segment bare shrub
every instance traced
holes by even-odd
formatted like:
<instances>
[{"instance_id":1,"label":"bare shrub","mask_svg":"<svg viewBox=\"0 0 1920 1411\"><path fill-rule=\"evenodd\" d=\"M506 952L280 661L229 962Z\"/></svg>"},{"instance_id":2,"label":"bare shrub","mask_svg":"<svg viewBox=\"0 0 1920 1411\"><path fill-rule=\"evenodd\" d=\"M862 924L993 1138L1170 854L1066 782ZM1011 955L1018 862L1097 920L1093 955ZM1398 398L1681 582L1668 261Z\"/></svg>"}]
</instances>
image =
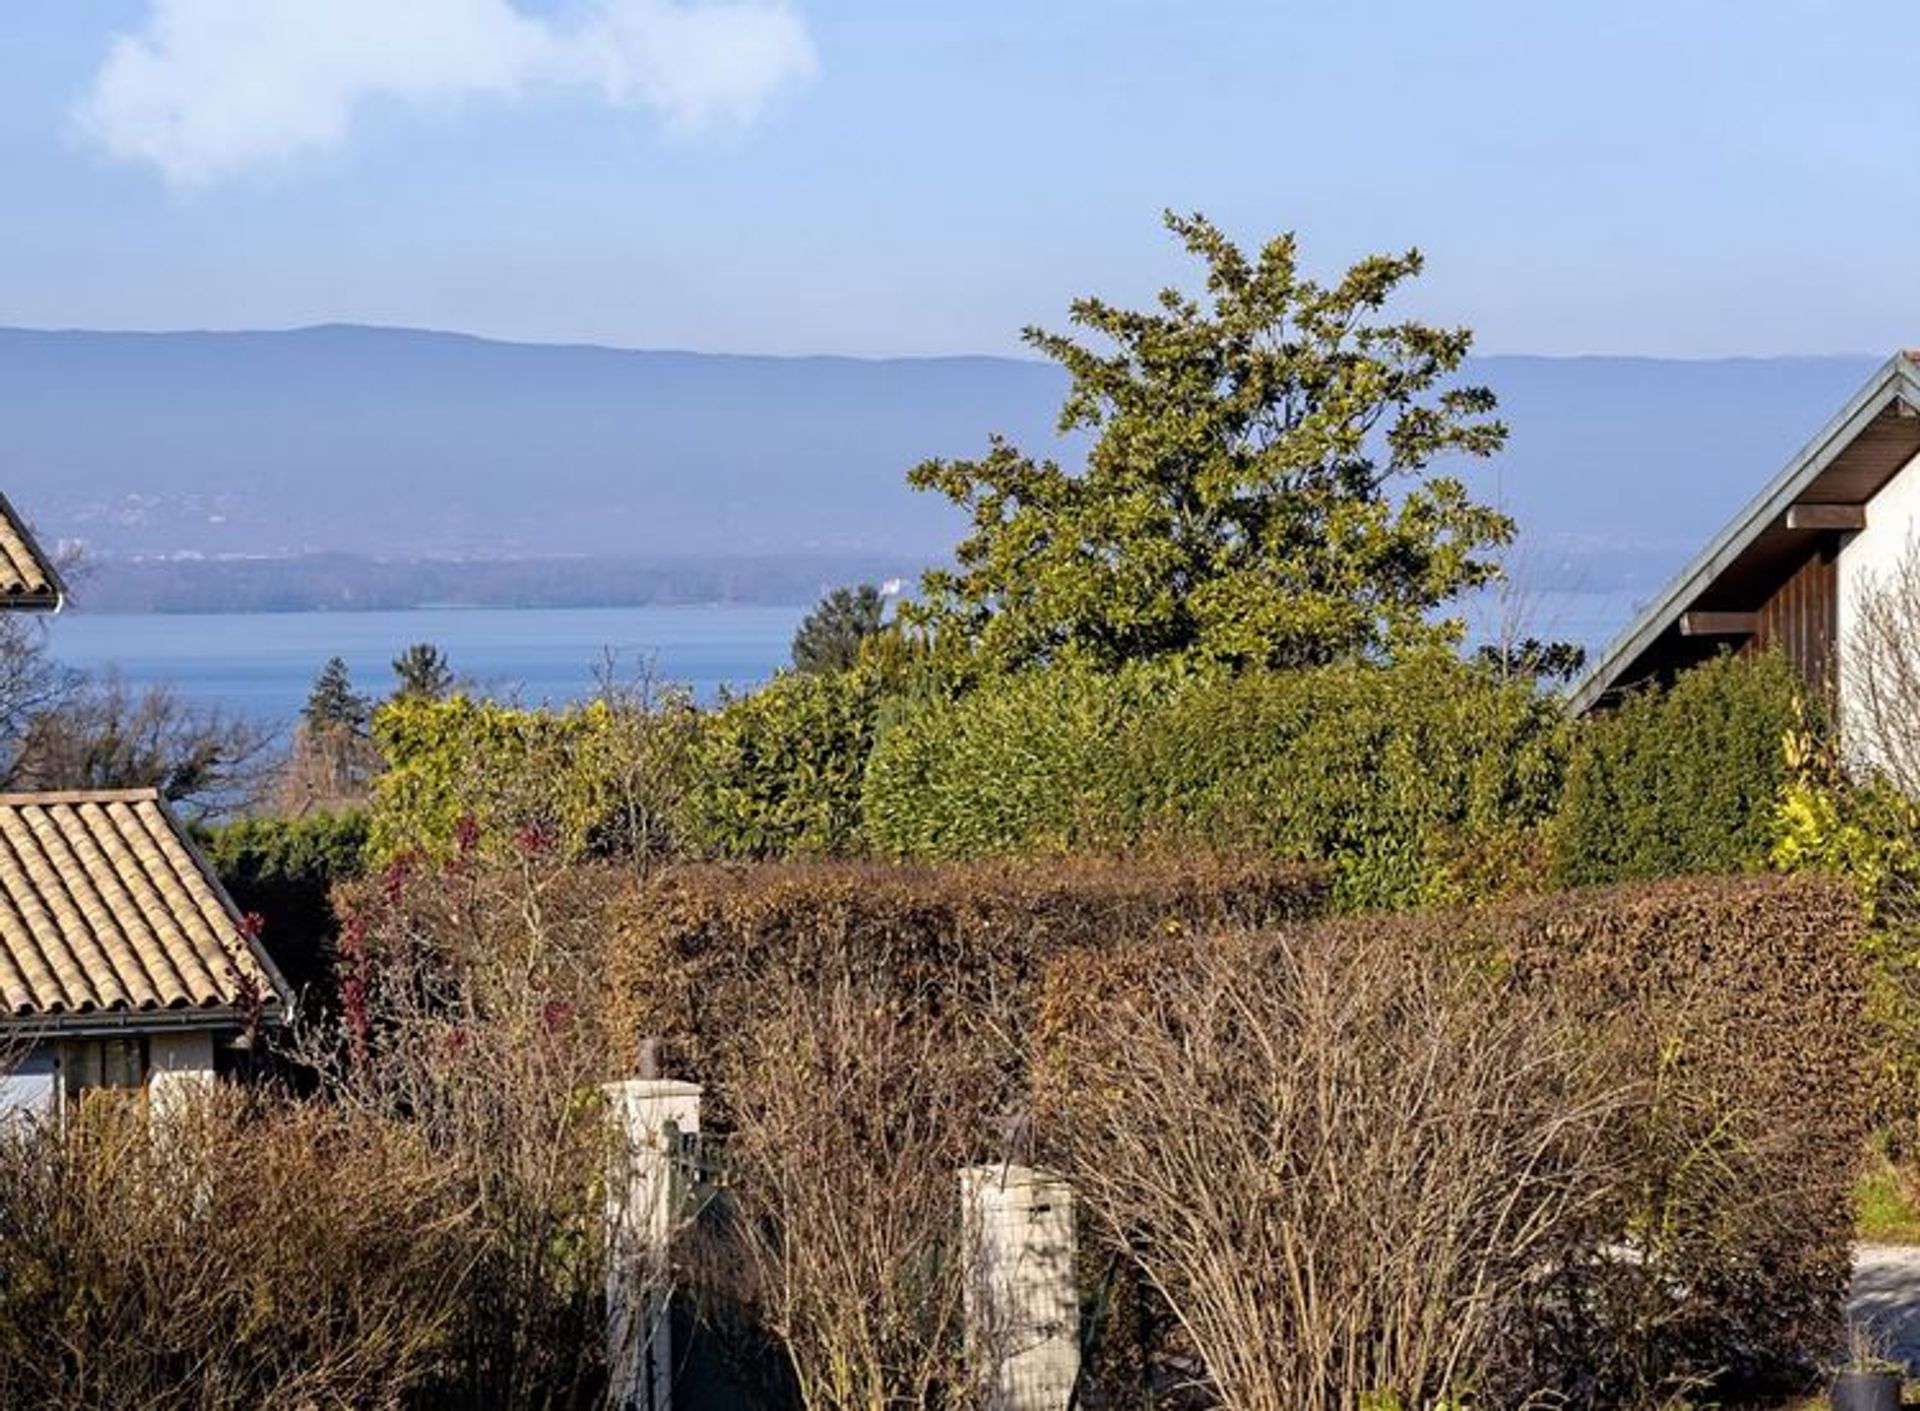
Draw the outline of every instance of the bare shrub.
<instances>
[{"instance_id":1,"label":"bare shrub","mask_svg":"<svg viewBox=\"0 0 1920 1411\"><path fill-rule=\"evenodd\" d=\"M356 730L342 725L317 726L303 720L294 726L289 747L273 782L272 802L276 812L293 817L364 807L368 799L372 780L379 768L379 756L370 739Z\"/></svg>"},{"instance_id":2,"label":"bare shrub","mask_svg":"<svg viewBox=\"0 0 1920 1411\"><path fill-rule=\"evenodd\" d=\"M1512 998L1430 948L1383 937L1341 945L1305 932L1154 945L1062 962L1049 977L1037 1085L1040 1124L1059 1161L1114 1237L1132 1247L1187 1329L1224 1404L1247 1411L1333 1411L1373 1396L1421 1407L1485 1389L1502 1355L1505 1316L1519 1292L1562 1257L1598 1203L1603 1132L1622 1101L1588 1072L1580 1037L1544 1006Z\"/></svg>"},{"instance_id":3,"label":"bare shrub","mask_svg":"<svg viewBox=\"0 0 1920 1411\"><path fill-rule=\"evenodd\" d=\"M1848 594L1849 617L1839 649L1843 741L1846 759L1856 773L1881 776L1908 799L1920 800L1920 539L1910 540L1898 559L1885 571L1864 575Z\"/></svg>"},{"instance_id":4,"label":"bare shrub","mask_svg":"<svg viewBox=\"0 0 1920 1411\"><path fill-rule=\"evenodd\" d=\"M47 618L36 614L0 613L0 758L9 772L17 759L21 741L34 720L59 706L85 683L85 675L56 661L50 653Z\"/></svg>"},{"instance_id":5,"label":"bare shrub","mask_svg":"<svg viewBox=\"0 0 1920 1411\"><path fill-rule=\"evenodd\" d=\"M1565 1266L1553 1296L1528 1313L1532 1382L1585 1405L1634 1404L1704 1380L1731 1394L1765 1391L1802 1377L1836 1345L1849 1278L1854 1189L1866 1134L1868 1107L1865 994L1859 904L1843 884L1824 878L1737 877L1688 879L1532 900L1474 913L1399 922L1430 945L1469 946L1502 968L1515 987L1552 995L1583 1027L1596 1059L1641 1095L1615 1123L1614 1150L1624 1168L1585 1264Z\"/></svg>"},{"instance_id":6,"label":"bare shrub","mask_svg":"<svg viewBox=\"0 0 1920 1411\"><path fill-rule=\"evenodd\" d=\"M727 1142L728 1206L716 1235L697 1250L695 1268L708 1296L770 1332L787 1352L801 1403L812 1411L882 1411L886 1408L971 1405L965 1325L966 1253L961 1244L957 1171L1001 1141L994 1127L1009 1103L999 1063L967 1028L872 984L835 976L816 985L787 976L771 982L752 1023L729 1042L719 1067L733 1126Z\"/></svg>"},{"instance_id":7,"label":"bare shrub","mask_svg":"<svg viewBox=\"0 0 1920 1411\"><path fill-rule=\"evenodd\" d=\"M474 1243L472 1271L461 1288L451 1344L451 1384L468 1404L507 1407L596 1406L605 1392L604 1302L609 1214L605 1181L611 1136L601 1089L603 1043L595 1026L600 900L611 869L561 865L531 837L514 863L484 864L472 858L421 870L398 868L338 892L343 926L339 1012L305 1030L297 1044L328 1100L348 1110L407 1124L437 1156L466 1200Z\"/></svg>"},{"instance_id":8,"label":"bare shrub","mask_svg":"<svg viewBox=\"0 0 1920 1411\"><path fill-rule=\"evenodd\" d=\"M618 655L608 649L596 670L597 695L611 713L606 745L609 808L595 845L601 852L626 859L642 877L674 850L676 821L683 806L702 719L688 688L663 680L653 657L638 657L623 672Z\"/></svg>"},{"instance_id":9,"label":"bare shrub","mask_svg":"<svg viewBox=\"0 0 1920 1411\"><path fill-rule=\"evenodd\" d=\"M924 1392L954 1404L978 1390L963 1380L958 1166L1020 1152L1026 1092L1024 1031L1044 964L1063 950L1238 922L1274 922L1318 913L1329 884L1320 870L1208 855L943 866L829 863L667 869L617 902L609 1031L659 1035L675 1069L707 1083L709 1125L728 1129L729 1211L695 1259L706 1312L757 1353L756 1332L772 1331L814 1406L915 1405Z\"/></svg>"},{"instance_id":10,"label":"bare shrub","mask_svg":"<svg viewBox=\"0 0 1920 1411\"><path fill-rule=\"evenodd\" d=\"M0 1129L0 1406L45 1408L192 1406L206 1408L389 1406L433 1381L446 1364L471 1251L463 1193L415 1131L308 1103L272 1103L250 1112L240 1094L214 1091L198 1102L175 1102L157 1127L139 1103L110 1094L91 1098L63 1122L13 1122Z\"/></svg>"},{"instance_id":11,"label":"bare shrub","mask_svg":"<svg viewBox=\"0 0 1920 1411\"><path fill-rule=\"evenodd\" d=\"M10 788L43 790L153 787L197 816L214 817L235 813L258 799L275 767L272 732L242 717L187 701L163 683L136 690L115 674L96 680L77 680L25 721L6 777Z\"/></svg>"},{"instance_id":12,"label":"bare shrub","mask_svg":"<svg viewBox=\"0 0 1920 1411\"><path fill-rule=\"evenodd\" d=\"M1797 1377L1834 1344L1848 1273L1851 1189L1865 1124L1857 909L1843 887L1820 881L1760 877L1682 880L1408 917L1349 919L1277 935L1171 942L1061 960L1048 974L1036 1076L1040 1129L1116 1239L1134 1251L1186 1328L1229 1406L1330 1406L1377 1394L1418 1406L1452 1395L1498 1404L1649 1405L1705 1385L1745 1392Z\"/></svg>"}]
</instances>

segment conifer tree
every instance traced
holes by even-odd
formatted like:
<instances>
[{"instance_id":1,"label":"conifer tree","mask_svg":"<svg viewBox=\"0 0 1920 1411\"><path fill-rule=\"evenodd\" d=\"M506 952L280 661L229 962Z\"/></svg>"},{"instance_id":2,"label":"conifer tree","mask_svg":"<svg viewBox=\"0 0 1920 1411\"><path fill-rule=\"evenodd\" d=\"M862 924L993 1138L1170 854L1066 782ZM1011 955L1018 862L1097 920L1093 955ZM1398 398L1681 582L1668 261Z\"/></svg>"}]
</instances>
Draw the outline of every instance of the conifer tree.
<instances>
[{"instance_id":1,"label":"conifer tree","mask_svg":"<svg viewBox=\"0 0 1920 1411\"><path fill-rule=\"evenodd\" d=\"M358 735L366 732L371 714L371 703L367 697L353 690L349 671L344 659L336 655L328 660L313 685L303 712L303 719L309 730L317 734L346 732Z\"/></svg>"},{"instance_id":2,"label":"conifer tree","mask_svg":"<svg viewBox=\"0 0 1920 1411\"><path fill-rule=\"evenodd\" d=\"M824 673L845 670L857 663L863 643L884 628L885 600L880 588L870 583L836 588L829 592L802 621L792 643L792 661L797 670L809 673Z\"/></svg>"},{"instance_id":3,"label":"conifer tree","mask_svg":"<svg viewBox=\"0 0 1920 1411\"><path fill-rule=\"evenodd\" d=\"M1167 215L1167 225L1204 272L1205 298L1168 288L1152 308L1126 310L1089 297L1074 302L1070 317L1092 342L1029 328L1025 341L1066 369L1070 384L1059 427L1090 438L1083 468L1036 460L997 437L982 459L927 461L910 473L910 484L950 498L971 520L952 567L926 573L920 602L903 606L901 618L932 630L936 644L998 671L1069 660L1105 669L1127 661L1178 656L1236 666L1295 667L1459 644L1465 624L1436 610L1499 575L1492 555L1515 531L1510 518L1473 500L1461 479L1429 469L1444 456L1490 457L1506 440L1491 391L1455 379L1471 344L1470 332L1381 317L1390 296L1423 268L1419 252L1365 258L1326 287L1303 276L1291 234L1274 239L1250 257L1202 217Z\"/></svg>"},{"instance_id":4,"label":"conifer tree","mask_svg":"<svg viewBox=\"0 0 1920 1411\"><path fill-rule=\"evenodd\" d=\"M454 683L454 676L445 654L434 644L422 642L410 645L390 663L396 678L395 697L437 700L449 695Z\"/></svg>"}]
</instances>

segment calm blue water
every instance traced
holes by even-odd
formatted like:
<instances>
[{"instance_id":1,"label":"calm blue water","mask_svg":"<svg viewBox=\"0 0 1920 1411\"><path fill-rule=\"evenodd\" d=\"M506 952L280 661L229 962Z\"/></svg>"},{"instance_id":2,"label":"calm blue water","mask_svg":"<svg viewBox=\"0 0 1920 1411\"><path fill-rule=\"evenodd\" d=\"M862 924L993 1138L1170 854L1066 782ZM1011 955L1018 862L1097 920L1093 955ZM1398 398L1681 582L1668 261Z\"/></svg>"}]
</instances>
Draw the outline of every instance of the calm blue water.
<instances>
[{"instance_id":1,"label":"calm blue water","mask_svg":"<svg viewBox=\"0 0 1920 1411\"><path fill-rule=\"evenodd\" d=\"M288 724L297 716L317 671L335 653L346 659L358 690L378 696L391 688L391 659L412 642L438 644L460 676L482 692L531 704L577 700L595 692L596 670L608 649L617 653L619 675L629 679L641 662L652 662L657 679L691 686L701 699L710 701L722 686L747 687L763 681L788 660L792 634L808 608L796 607L666 607L550 610L426 609L401 612L173 615L60 614L48 624L53 651L66 664L97 672L113 668L136 687L166 681L186 698L227 708L266 722ZM1619 592L1549 592L1527 604L1525 631L1582 642L1595 652L1632 617L1638 595ZM1469 606L1470 638L1492 636L1490 605Z\"/></svg>"},{"instance_id":2,"label":"calm blue water","mask_svg":"<svg viewBox=\"0 0 1920 1411\"><path fill-rule=\"evenodd\" d=\"M620 675L630 678L638 664L651 660L658 679L686 684L708 700L723 686L748 686L764 680L787 661L793 632L808 608L715 606L537 610L435 609L394 612L137 615L62 613L47 624L53 654L66 664L96 672L115 667L131 685L170 682L186 699L213 703L266 722L290 723L300 710L315 676L331 655L344 657L359 691L378 695L392 688L391 659L412 642L430 641L445 651L455 672L484 692L532 703L576 700L596 690L595 672L607 649L617 653Z\"/></svg>"}]
</instances>

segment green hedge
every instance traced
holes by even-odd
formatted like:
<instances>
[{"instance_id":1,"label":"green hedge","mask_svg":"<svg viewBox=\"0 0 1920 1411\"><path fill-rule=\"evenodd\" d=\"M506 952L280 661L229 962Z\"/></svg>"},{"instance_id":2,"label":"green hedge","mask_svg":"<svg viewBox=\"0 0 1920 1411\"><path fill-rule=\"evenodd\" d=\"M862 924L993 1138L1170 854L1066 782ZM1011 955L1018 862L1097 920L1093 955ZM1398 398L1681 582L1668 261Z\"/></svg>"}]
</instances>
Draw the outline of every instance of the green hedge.
<instances>
[{"instance_id":1,"label":"green hedge","mask_svg":"<svg viewBox=\"0 0 1920 1411\"><path fill-rule=\"evenodd\" d=\"M1681 674L1669 688L1636 694L1616 710L1585 723L1570 762L1565 795L1554 831L1554 875L1568 886L1684 875L1752 871L1767 865L1781 793L1789 778L1784 742L1803 722L1802 684L1790 664L1776 652L1742 656L1726 655Z\"/></svg>"},{"instance_id":2,"label":"green hedge","mask_svg":"<svg viewBox=\"0 0 1920 1411\"><path fill-rule=\"evenodd\" d=\"M319 813L299 818L249 818L199 830L198 841L239 907L262 918L261 941L296 991L330 987L330 955L338 927L329 897L334 884L357 874L365 867L369 826L365 812Z\"/></svg>"},{"instance_id":3,"label":"green hedge","mask_svg":"<svg viewBox=\"0 0 1920 1411\"><path fill-rule=\"evenodd\" d=\"M616 714L602 702L564 711L524 709L456 695L447 699L395 698L376 713L372 733L386 765L374 785L370 845L373 857L382 861L413 854L446 857L464 846L498 846L535 830L543 840L570 854L585 853L615 812L621 766Z\"/></svg>"},{"instance_id":4,"label":"green hedge","mask_svg":"<svg viewBox=\"0 0 1920 1411\"><path fill-rule=\"evenodd\" d=\"M525 709L465 698L396 700L380 709L373 734L386 764L374 787L370 852L380 861L411 854L445 857L463 848L515 846L535 839L571 857L644 850L729 858L825 854L858 850L860 787L884 691L873 673L855 671L820 675L783 674L759 690L700 713L679 697L646 711L596 702L565 710Z\"/></svg>"},{"instance_id":5,"label":"green hedge","mask_svg":"<svg viewBox=\"0 0 1920 1411\"><path fill-rule=\"evenodd\" d=\"M1142 801L1132 768L1142 721L1157 719L1190 678L1162 667L1132 667L1113 674L1063 669L1026 673L985 685L957 699L935 700L905 712L887 728L869 763L862 798L862 822L871 847L894 857L951 858L1093 850L1138 839Z\"/></svg>"},{"instance_id":6,"label":"green hedge","mask_svg":"<svg viewBox=\"0 0 1920 1411\"><path fill-rule=\"evenodd\" d=\"M703 857L750 858L844 854L860 850L860 789L885 693L876 674L857 670L818 674L783 673L757 691L725 701L701 720L685 794L679 809L677 836L684 851Z\"/></svg>"},{"instance_id":7,"label":"green hedge","mask_svg":"<svg viewBox=\"0 0 1920 1411\"><path fill-rule=\"evenodd\" d=\"M1344 906L1403 906L1458 897L1481 886L1485 855L1519 856L1515 845L1553 812L1562 772L1566 734L1556 705L1448 659L1427 658L1391 668L1355 665L1289 673L1205 674L1138 668L1108 675L1057 670L1017 676L914 713L882 735L869 765L863 803L867 838L876 851L899 857L959 857L1143 845L1200 846L1332 863L1337 901Z\"/></svg>"}]
</instances>

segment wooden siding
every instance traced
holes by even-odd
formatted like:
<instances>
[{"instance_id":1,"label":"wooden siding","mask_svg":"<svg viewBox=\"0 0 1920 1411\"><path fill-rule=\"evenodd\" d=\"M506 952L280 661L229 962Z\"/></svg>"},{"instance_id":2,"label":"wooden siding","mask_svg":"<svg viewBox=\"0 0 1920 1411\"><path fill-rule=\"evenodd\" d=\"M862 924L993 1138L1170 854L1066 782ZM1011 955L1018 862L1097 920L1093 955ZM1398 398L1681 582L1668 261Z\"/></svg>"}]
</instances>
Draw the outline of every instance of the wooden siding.
<instances>
[{"instance_id":1,"label":"wooden siding","mask_svg":"<svg viewBox=\"0 0 1920 1411\"><path fill-rule=\"evenodd\" d=\"M1747 645L1747 650L1781 649L1811 687L1822 693L1831 693L1836 676L1837 600L1837 543L1830 538L1814 547L1805 560L1759 608L1756 632Z\"/></svg>"}]
</instances>

